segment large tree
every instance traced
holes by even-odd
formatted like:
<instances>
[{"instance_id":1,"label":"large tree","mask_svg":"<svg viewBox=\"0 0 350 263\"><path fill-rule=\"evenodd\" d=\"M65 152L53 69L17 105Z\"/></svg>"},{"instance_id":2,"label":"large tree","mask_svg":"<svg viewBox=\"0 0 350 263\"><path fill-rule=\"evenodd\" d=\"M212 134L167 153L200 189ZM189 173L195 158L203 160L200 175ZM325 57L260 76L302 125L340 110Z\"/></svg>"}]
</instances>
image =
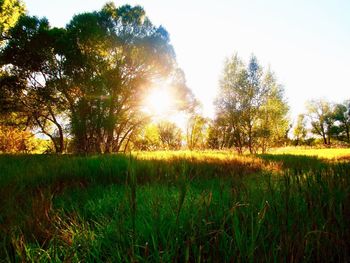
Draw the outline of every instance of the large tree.
<instances>
[{"instance_id":1,"label":"large tree","mask_svg":"<svg viewBox=\"0 0 350 263\"><path fill-rule=\"evenodd\" d=\"M283 89L276 81L273 75L269 70L265 73L254 55L246 66L236 54L234 56L226 60L220 84L220 90L216 102L216 106L217 116L215 125L220 126L223 138L221 140L222 146L228 148L235 147L241 154L246 147L250 153L256 152L259 148L264 152L269 146L283 138L288 124L286 116L288 109L287 105L283 97Z\"/></svg>"},{"instance_id":2,"label":"large tree","mask_svg":"<svg viewBox=\"0 0 350 263\"><path fill-rule=\"evenodd\" d=\"M11 36L1 54L1 64L5 72L1 82L0 99L7 101L0 108L27 115L33 128L37 128L52 140L58 153L64 151L64 137L68 128L77 152L103 152L107 153L127 148L130 138L150 119L140 110L142 98L155 80L170 77L180 100L190 104L192 95L186 86L182 72L176 67L175 55L167 31L162 27L157 27L152 24L141 7L125 5L118 8L109 2L101 11L75 15L65 29L50 28L47 20L34 17L23 16L15 27L9 31ZM184 105L180 103L178 107L183 109Z\"/></svg>"},{"instance_id":3,"label":"large tree","mask_svg":"<svg viewBox=\"0 0 350 263\"><path fill-rule=\"evenodd\" d=\"M146 119L140 110L142 97L150 86L153 79L164 77L176 68L174 52L167 31L162 27L155 27L147 17L144 10L138 6L132 7L128 5L117 8L112 4L107 4L101 11L97 12L81 14L74 17L67 27L67 33L68 37L66 59L66 74L71 82L66 93L70 106L72 131L74 135L77 150L81 152L107 152L118 151L135 129L144 124Z\"/></svg>"},{"instance_id":4,"label":"large tree","mask_svg":"<svg viewBox=\"0 0 350 263\"><path fill-rule=\"evenodd\" d=\"M2 101L1 110L16 112L21 115L26 115L32 127L38 129L52 140L56 152L60 153L64 151L64 135L63 118L66 107L66 102L60 91L63 85L63 59L60 53L60 40L64 35L64 30L50 28L47 20L34 17L22 16L16 25L9 31L10 37L0 56L0 61L4 71L0 81L0 98Z\"/></svg>"}]
</instances>

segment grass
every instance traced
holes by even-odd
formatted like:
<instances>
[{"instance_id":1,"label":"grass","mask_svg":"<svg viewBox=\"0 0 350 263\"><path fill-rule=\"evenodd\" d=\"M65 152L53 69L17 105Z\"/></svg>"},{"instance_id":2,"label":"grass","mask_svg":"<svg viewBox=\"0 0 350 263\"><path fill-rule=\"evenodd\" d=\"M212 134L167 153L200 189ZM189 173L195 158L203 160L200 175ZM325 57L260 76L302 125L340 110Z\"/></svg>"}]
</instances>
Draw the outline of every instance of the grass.
<instances>
[{"instance_id":1,"label":"grass","mask_svg":"<svg viewBox=\"0 0 350 263\"><path fill-rule=\"evenodd\" d=\"M350 148L318 148L318 149L307 147L284 147L286 148L281 148L273 149L270 154L275 154L279 155L284 154L298 155L313 156L326 159L339 159L343 158L348 159L350 160Z\"/></svg>"},{"instance_id":2,"label":"grass","mask_svg":"<svg viewBox=\"0 0 350 263\"><path fill-rule=\"evenodd\" d=\"M137 153L130 155L89 156L20 155L16 156L6 155L0 156L0 259L5 262L229 262L345 262L350 260L350 161L336 155L328 159L315 157L311 152L307 155L273 154L250 156L238 156L230 152L209 152L175 152Z\"/></svg>"}]
</instances>

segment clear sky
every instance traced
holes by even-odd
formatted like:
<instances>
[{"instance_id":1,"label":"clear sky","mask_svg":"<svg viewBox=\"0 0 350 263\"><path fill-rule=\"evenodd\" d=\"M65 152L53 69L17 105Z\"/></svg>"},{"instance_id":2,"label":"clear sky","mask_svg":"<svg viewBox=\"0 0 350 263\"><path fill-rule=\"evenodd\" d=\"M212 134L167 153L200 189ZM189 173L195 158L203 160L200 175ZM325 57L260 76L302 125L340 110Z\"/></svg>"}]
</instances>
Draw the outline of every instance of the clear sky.
<instances>
[{"instance_id":1,"label":"clear sky","mask_svg":"<svg viewBox=\"0 0 350 263\"><path fill-rule=\"evenodd\" d=\"M186 74L188 86L192 89L197 98L203 103L205 114L212 117L214 112L212 103L218 91L218 80L222 70L224 58L236 52L243 60L247 61L252 53L256 55L263 66L271 68L276 74L278 81L284 86L287 99L291 108L291 118L303 112L305 103L308 99L317 98L324 98L336 102L340 102L350 97L350 0L217 0L213 1L205 0L119 0L114 2L118 5L127 3L133 5L137 4L143 6L152 22L157 25L162 25L169 31L177 56L177 61ZM74 14L86 11L99 10L106 1L100 0L24 0L30 14L41 17L45 15L53 26L63 26L68 23Z\"/></svg>"}]
</instances>

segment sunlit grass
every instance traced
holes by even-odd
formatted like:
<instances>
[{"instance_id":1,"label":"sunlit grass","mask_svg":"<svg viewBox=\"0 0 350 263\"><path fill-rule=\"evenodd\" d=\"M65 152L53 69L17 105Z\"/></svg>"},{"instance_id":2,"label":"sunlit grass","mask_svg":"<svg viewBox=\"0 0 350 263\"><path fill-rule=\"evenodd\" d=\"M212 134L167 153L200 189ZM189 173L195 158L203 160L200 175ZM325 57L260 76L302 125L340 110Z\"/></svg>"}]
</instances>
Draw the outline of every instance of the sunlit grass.
<instances>
[{"instance_id":1,"label":"sunlit grass","mask_svg":"<svg viewBox=\"0 0 350 263\"><path fill-rule=\"evenodd\" d=\"M350 148L318 148L320 149L315 148L295 147L283 147L285 148L280 148L274 149L269 152L272 154L287 154L296 155L315 156L320 158L333 159L348 157L350 160Z\"/></svg>"},{"instance_id":2,"label":"sunlit grass","mask_svg":"<svg viewBox=\"0 0 350 263\"><path fill-rule=\"evenodd\" d=\"M199 151L181 150L183 151L161 151L145 152L147 151L134 152L131 154L138 159L151 160L167 160L183 158L183 159L206 160L231 160L235 159L246 160L252 160L254 159L243 155L239 155L234 151L217 151L213 150Z\"/></svg>"}]
</instances>

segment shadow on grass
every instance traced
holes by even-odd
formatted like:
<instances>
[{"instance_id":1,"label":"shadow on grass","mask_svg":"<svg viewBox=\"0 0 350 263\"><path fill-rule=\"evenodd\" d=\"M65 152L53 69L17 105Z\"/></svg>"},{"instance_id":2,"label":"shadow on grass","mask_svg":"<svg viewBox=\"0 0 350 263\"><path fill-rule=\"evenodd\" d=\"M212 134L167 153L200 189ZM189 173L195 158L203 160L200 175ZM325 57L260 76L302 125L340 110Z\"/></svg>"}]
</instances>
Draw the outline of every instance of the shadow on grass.
<instances>
[{"instance_id":1,"label":"shadow on grass","mask_svg":"<svg viewBox=\"0 0 350 263\"><path fill-rule=\"evenodd\" d=\"M259 155L255 155L259 158L260 158L265 161L272 162L277 162L281 164L283 168L299 168L304 169L321 167L329 165L326 161L315 156L298 155L286 154L261 154Z\"/></svg>"},{"instance_id":2,"label":"shadow on grass","mask_svg":"<svg viewBox=\"0 0 350 263\"><path fill-rule=\"evenodd\" d=\"M323 174L332 171L332 174L350 174L350 164L347 160L339 159L330 160L319 158L315 156L298 155L286 154L261 154L255 156L267 164L272 163L278 164L280 166L280 170L291 175L299 175L311 173L316 174Z\"/></svg>"}]
</instances>

